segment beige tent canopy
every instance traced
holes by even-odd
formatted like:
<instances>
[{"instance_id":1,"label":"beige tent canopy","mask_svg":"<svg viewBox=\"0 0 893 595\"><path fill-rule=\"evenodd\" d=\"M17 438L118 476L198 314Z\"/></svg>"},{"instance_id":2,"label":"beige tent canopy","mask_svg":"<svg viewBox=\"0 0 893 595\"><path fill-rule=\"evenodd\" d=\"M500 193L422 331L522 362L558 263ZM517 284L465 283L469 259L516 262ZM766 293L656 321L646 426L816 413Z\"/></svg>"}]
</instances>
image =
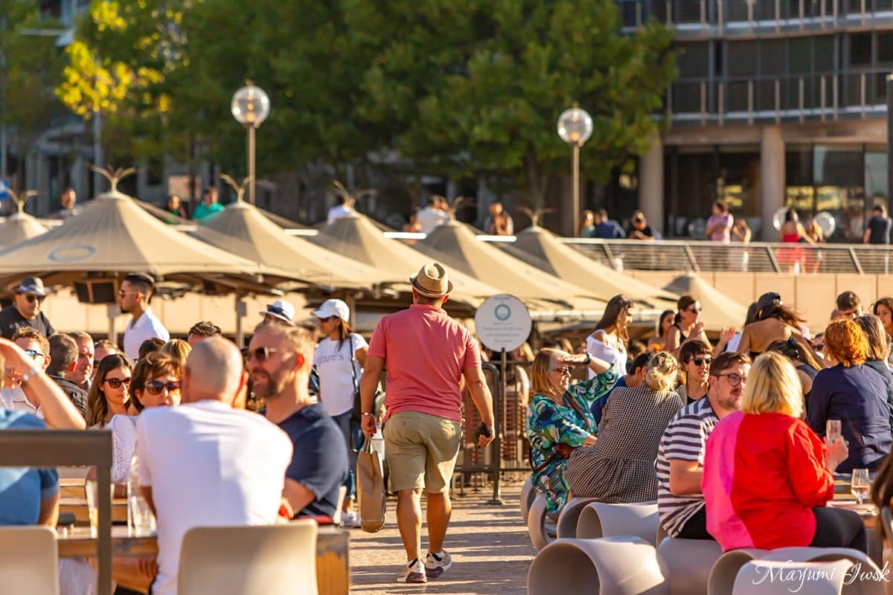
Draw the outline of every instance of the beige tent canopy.
<instances>
[{"instance_id":1,"label":"beige tent canopy","mask_svg":"<svg viewBox=\"0 0 893 595\"><path fill-rule=\"evenodd\" d=\"M705 329L709 332L719 332L725 327L735 327L739 329L744 322L747 312L747 307L733 300L716 289L709 283L700 277L692 273L687 273L675 279L663 289L680 295L689 294L698 299L702 307L701 319L705 324Z\"/></svg>"},{"instance_id":2,"label":"beige tent canopy","mask_svg":"<svg viewBox=\"0 0 893 595\"><path fill-rule=\"evenodd\" d=\"M307 239L311 242L347 257L387 271L392 276L402 276L402 285L396 284L398 288L408 292L409 286L408 277L416 273L424 264L433 260L398 241L384 237L381 230L366 217L357 213L340 218L324 228L315 236ZM475 308L486 298L503 292L488 284L476 280L454 269L449 269L449 276L454 285L454 291L449 303L461 301Z\"/></svg>"},{"instance_id":3,"label":"beige tent canopy","mask_svg":"<svg viewBox=\"0 0 893 595\"><path fill-rule=\"evenodd\" d=\"M452 221L439 226L415 247L419 250L433 257L441 255L446 264L479 280L484 280L523 300L534 300L547 301L563 305L570 309L594 314L603 310L605 301L598 299L594 292L572 284L509 255L496 247L478 240L465 224Z\"/></svg>"},{"instance_id":4,"label":"beige tent canopy","mask_svg":"<svg viewBox=\"0 0 893 595\"><path fill-rule=\"evenodd\" d=\"M0 224L0 248L5 248L45 233L48 229L32 216L21 211L12 215Z\"/></svg>"},{"instance_id":5,"label":"beige tent canopy","mask_svg":"<svg viewBox=\"0 0 893 595\"><path fill-rule=\"evenodd\" d=\"M553 233L539 226L534 226L517 233L515 243L505 245L504 249L513 256L539 269L587 290L600 299L607 301L616 295L622 294L644 306L654 309L664 309L675 305L678 296L656 288L622 273L613 270L590 258L560 241Z\"/></svg>"},{"instance_id":6,"label":"beige tent canopy","mask_svg":"<svg viewBox=\"0 0 893 595\"><path fill-rule=\"evenodd\" d=\"M266 217L258 208L241 201L229 205L226 209L190 234L207 243L268 266L288 271L301 280L327 289L342 288L362 288L371 290L381 283L405 281L406 275L397 275L368 265L313 244L302 238L292 237Z\"/></svg>"}]
</instances>

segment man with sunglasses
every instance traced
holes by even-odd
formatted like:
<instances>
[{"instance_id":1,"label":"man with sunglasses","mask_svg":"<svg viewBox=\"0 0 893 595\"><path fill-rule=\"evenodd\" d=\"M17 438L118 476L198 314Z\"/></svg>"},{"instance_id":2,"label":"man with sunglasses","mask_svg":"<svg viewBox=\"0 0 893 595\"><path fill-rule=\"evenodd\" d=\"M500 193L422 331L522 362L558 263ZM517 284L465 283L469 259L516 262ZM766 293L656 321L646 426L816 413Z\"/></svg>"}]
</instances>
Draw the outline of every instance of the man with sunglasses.
<instances>
[{"instance_id":1,"label":"man with sunglasses","mask_svg":"<svg viewBox=\"0 0 893 595\"><path fill-rule=\"evenodd\" d=\"M686 379L685 385L678 388L677 392L686 404L690 404L704 397L708 391L708 378L712 361L712 349L710 345L700 340L690 340L681 347L679 355L679 360Z\"/></svg>"},{"instance_id":2,"label":"man with sunglasses","mask_svg":"<svg viewBox=\"0 0 893 595\"><path fill-rule=\"evenodd\" d=\"M45 337L52 336L56 332L47 317L41 310L42 303L46 296L46 292L42 279L35 277L24 277L16 289L13 304L0 312L0 337L11 339L20 328L29 327L36 329Z\"/></svg>"},{"instance_id":3,"label":"man with sunglasses","mask_svg":"<svg viewBox=\"0 0 893 595\"><path fill-rule=\"evenodd\" d=\"M118 302L122 312L131 314L132 318L127 325L124 336L124 352L135 362L139 359L140 346L147 340L157 338L165 342L170 339L170 334L158 318L152 312L149 304L154 288L154 280L144 273L130 273L124 279L118 294Z\"/></svg>"},{"instance_id":4,"label":"man with sunglasses","mask_svg":"<svg viewBox=\"0 0 893 595\"><path fill-rule=\"evenodd\" d=\"M735 352L721 353L712 363L707 396L683 408L667 426L660 443L656 465L658 484L658 507L661 523L670 537L690 539L714 539L706 530L706 514L701 486L704 456L707 438L720 420L739 409L740 400L745 389L751 361L747 355Z\"/></svg>"}]
</instances>

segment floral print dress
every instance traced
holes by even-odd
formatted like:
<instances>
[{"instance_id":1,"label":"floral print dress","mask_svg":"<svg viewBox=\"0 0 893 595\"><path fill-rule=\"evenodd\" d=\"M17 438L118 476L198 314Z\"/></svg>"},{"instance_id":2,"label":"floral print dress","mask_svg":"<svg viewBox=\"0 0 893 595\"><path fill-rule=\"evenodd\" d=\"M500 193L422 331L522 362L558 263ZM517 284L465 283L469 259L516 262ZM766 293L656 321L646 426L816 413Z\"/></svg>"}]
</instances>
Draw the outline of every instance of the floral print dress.
<instances>
[{"instance_id":1,"label":"floral print dress","mask_svg":"<svg viewBox=\"0 0 893 595\"><path fill-rule=\"evenodd\" d=\"M567 500L568 487L564 477L564 471L567 461L556 454L558 444L566 444L573 447L582 446L588 435L596 433L596 425L590 409L595 400L610 391L619 378L614 368L592 378L570 386L564 395L564 405L558 405L546 395L536 394L529 405L526 416L526 435L531 447L531 462L534 469L530 478L534 486L545 493L547 513L552 516L556 515Z\"/></svg>"}]
</instances>

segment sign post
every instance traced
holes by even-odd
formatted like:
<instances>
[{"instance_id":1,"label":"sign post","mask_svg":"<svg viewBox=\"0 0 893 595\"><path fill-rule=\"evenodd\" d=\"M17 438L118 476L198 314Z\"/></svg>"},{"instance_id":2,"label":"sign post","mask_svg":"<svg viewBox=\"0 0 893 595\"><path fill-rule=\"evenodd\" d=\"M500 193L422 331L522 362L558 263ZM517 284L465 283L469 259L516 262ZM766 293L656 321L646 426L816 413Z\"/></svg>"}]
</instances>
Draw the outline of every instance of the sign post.
<instances>
[{"instance_id":1,"label":"sign post","mask_svg":"<svg viewBox=\"0 0 893 595\"><path fill-rule=\"evenodd\" d=\"M505 402L506 384L507 353L518 349L529 337L532 327L532 321L526 306L516 297L505 294L489 297L478 309L475 315L475 323L477 334L484 346L495 352L500 352L500 375L499 388L494 396L494 442L495 460L493 464L493 498L488 504L503 505L500 494L501 450L501 437L503 410Z\"/></svg>"}]
</instances>

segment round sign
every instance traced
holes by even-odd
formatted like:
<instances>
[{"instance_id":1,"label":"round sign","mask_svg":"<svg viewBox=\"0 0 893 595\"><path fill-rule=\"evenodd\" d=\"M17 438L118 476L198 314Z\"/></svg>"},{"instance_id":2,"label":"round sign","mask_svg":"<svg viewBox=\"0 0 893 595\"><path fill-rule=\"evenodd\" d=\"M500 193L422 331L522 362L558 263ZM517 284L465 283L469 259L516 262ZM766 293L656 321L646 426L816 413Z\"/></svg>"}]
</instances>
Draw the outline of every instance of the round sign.
<instances>
[{"instance_id":1,"label":"round sign","mask_svg":"<svg viewBox=\"0 0 893 595\"><path fill-rule=\"evenodd\" d=\"M512 351L520 347L529 337L532 326L532 321L527 308L518 298L505 294L489 297L478 309L475 315L475 322L477 334L484 346L494 351Z\"/></svg>"}]
</instances>

